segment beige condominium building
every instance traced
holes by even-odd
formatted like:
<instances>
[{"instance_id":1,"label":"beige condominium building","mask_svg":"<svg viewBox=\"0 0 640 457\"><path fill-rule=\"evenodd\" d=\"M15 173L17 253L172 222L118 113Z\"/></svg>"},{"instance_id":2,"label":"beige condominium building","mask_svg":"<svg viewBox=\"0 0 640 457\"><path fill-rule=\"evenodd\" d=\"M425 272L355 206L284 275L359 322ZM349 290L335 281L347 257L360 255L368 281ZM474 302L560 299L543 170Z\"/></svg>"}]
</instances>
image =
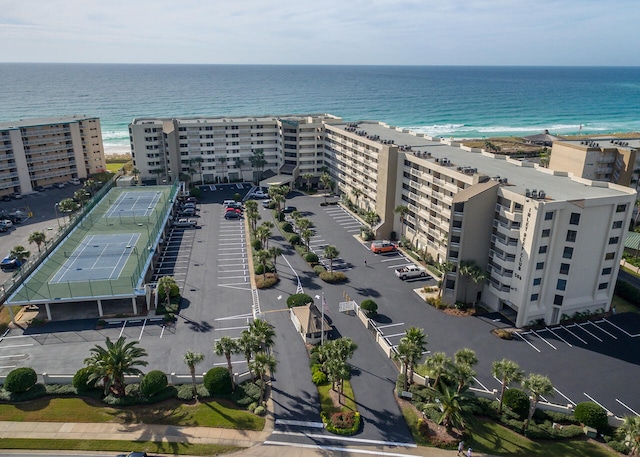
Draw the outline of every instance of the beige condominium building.
<instances>
[{"instance_id":1,"label":"beige condominium building","mask_svg":"<svg viewBox=\"0 0 640 457\"><path fill-rule=\"evenodd\" d=\"M72 178L85 178L94 173L105 171L105 160L99 118L78 115L38 119L26 119L17 121L0 123L0 195L21 194L31 193L38 186L46 187L61 182L65 182Z\"/></svg>"},{"instance_id":2,"label":"beige condominium building","mask_svg":"<svg viewBox=\"0 0 640 457\"><path fill-rule=\"evenodd\" d=\"M136 166L148 178L153 167L162 167L173 178L174 166L181 156L182 172L193 157L202 157L211 167L202 170L204 182L231 177L228 158L239 156L248 161L254 147L264 149L265 169L271 169L277 183L292 182L309 173L317 176L326 169L337 184L337 190L362 208L377 213L381 219L375 230L377 238L388 238L394 232L440 263L446 263L450 269L443 281L443 297L447 302L483 303L487 308L508 314L519 327L538 320L554 324L576 312L609 310L624 244L624 239L636 197L635 190L614 183L583 178L581 174L543 168L535 163L464 147L454 141L428 137L373 121L348 122L331 115L309 115L235 119L137 120L130 126ZM181 128L183 133L182 144L174 145L167 135ZM252 178L250 163L246 168L232 169L236 177ZM201 147L207 131L213 132L213 146ZM393 210L400 205L406 206L409 212L402 220ZM255 144L259 130L269 134L260 137L269 143ZM156 146L176 152L161 154ZM628 147L628 154L635 155L635 147ZM469 271L482 272L484 278ZM216 150L216 137L221 145Z\"/></svg>"}]
</instances>

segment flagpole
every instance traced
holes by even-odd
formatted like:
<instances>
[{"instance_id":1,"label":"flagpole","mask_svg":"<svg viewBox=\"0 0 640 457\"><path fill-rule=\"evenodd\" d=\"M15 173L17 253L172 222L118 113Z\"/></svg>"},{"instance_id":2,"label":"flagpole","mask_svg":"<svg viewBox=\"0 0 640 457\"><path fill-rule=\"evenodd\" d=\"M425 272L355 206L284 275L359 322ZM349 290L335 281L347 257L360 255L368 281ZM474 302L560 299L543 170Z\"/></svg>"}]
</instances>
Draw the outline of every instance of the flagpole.
<instances>
[{"instance_id":1,"label":"flagpole","mask_svg":"<svg viewBox=\"0 0 640 457\"><path fill-rule=\"evenodd\" d=\"M322 307L321 316L321 345L323 344L324 340L324 294L322 291L321 298L321 309Z\"/></svg>"}]
</instances>

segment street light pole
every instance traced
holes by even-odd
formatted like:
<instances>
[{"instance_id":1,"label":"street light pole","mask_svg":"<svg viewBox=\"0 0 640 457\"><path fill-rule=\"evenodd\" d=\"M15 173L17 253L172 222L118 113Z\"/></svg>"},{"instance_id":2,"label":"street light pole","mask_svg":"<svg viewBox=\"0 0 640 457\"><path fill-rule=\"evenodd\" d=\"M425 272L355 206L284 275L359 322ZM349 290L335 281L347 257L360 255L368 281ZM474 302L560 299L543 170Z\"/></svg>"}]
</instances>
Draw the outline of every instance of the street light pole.
<instances>
[{"instance_id":1,"label":"street light pole","mask_svg":"<svg viewBox=\"0 0 640 457\"><path fill-rule=\"evenodd\" d=\"M56 218L59 229L60 228L60 224L58 214L58 203L55 203L54 206Z\"/></svg>"}]
</instances>

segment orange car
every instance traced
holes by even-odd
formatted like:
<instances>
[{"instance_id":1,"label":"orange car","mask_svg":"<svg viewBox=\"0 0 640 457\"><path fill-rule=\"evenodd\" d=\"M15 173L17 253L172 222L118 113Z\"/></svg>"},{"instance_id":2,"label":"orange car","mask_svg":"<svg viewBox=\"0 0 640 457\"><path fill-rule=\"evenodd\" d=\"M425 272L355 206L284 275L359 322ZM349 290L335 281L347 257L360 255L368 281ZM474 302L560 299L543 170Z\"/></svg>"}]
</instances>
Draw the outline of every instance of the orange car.
<instances>
[{"instance_id":1,"label":"orange car","mask_svg":"<svg viewBox=\"0 0 640 457\"><path fill-rule=\"evenodd\" d=\"M388 241L373 241L371 244L371 251L376 254L396 251L397 245Z\"/></svg>"}]
</instances>

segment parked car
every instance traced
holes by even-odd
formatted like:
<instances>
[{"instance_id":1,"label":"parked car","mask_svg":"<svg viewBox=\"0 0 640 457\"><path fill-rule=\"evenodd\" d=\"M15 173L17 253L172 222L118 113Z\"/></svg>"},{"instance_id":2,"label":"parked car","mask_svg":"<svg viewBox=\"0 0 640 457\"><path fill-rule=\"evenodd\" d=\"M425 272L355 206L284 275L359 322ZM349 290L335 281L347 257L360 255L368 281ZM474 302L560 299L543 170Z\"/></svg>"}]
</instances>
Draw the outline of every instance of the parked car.
<instances>
[{"instance_id":1,"label":"parked car","mask_svg":"<svg viewBox=\"0 0 640 457\"><path fill-rule=\"evenodd\" d=\"M298 210L297 209L295 206L285 206L282 211L284 213L291 213Z\"/></svg>"},{"instance_id":2,"label":"parked car","mask_svg":"<svg viewBox=\"0 0 640 457\"><path fill-rule=\"evenodd\" d=\"M251 198L260 199L268 198L268 194L266 193L261 190L257 190L253 192L247 197Z\"/></svg>"},{"instance_id":3,"label":"parked car","mask_svg":"<svg viewBox=\"0 0 640 457\"><path fill-rule=\"evenodd\" d=\"M71 178L69 181L70 184L75 185L81 185L81 181L77 178Z\"/></svg>"},{"instance_id":4,"label":"parked car","mask_svg":"<svg viewBox=\"0 0 640 457\"><path fill-rule=\"evenodd\" d=\"M131 452L128 454L119 454L115 457L148 457L148 454L145 452Z\"/></svg>"},{"instance_id":5,"label":"parked car","mask_svg":"<svg viewBox=\"0 0 640 457\"><path fill-rule=\"evenodd\" d=\"M9 271L14 270L21 267L21 264L17 258L10 256L12 255L7 255L0 263L0 268L4 271Z\"/></svg>"},{"instance_id":6,"label":"parked car","mask_svg":"<svg viewBox=\"0 0 640 457\"><path fill-rule=\"evenodd\" d=\"M194 220L185 218L181 218L176 221L173 222L173 226L178 228L182 228L195 227L198 223Z\"/></svg>"},{"instance_id":7,"label":"parked car","mask_svg":"<svg viewBox=\"0 0 640 457\"><path fill-rule=\"evenodd\" d=\"M11 197L8 195L3 195L1 198L2 201L6 202L11 201Z\"/></svg>"},{"instance_id":8,"label":"parked car","mask_svg":"<svg viewBox=\"0 0 640 457\"><path fill-rule=\"evenodd\" d=\"M196 204L194 203L185 203L180 207L183 209L187 209L189 208L196 209Z\"/></svg>"},{"instance_id":9,"label":"parked car","mask_svg":"<svg viewBox=\"0 0 640 457\"><path fill-rule=\"evenodd\" d=\"M235 204L239 203L234 200L224 200L223 203L223 207L229 207L227 206Z\"/></svg>"},{"instance_id":10,"label":"parked car","mask_svg":"<svg viewBox=\"0 0 640 457\"><path fill-rule=\"evenodd\" d=\"M45 189L43 186L35 186L33 189L38 192L42 192L46 190Z\"/></svg>"},{"instance_id":11,"label":"parked car","mask_svg":"<svg viewBox=\"0 0 640 457\"><path fill-rule=\"evenodd\" d=\"M187 203L193 203L197 204L198 202L197 198L193 196L189 196L185 201Z\"/></svg>"},{"instance_id":12,"label":"parked car","mask_svg":"<svg viewBox=\"0 0 640 457\"><path fill-rule=\"evenodd\" d=\"M13 222L9 219L2 219L4 220L0 220L0 226L7 227L5 228L10 228L13 226Z\"/></svg>"},{"instance_id":13,"label":"parked car","mask_svg":"<svg viewBox=\"0 0 640 457\"><path fill-rule=\"evenodd\" d=\"M21 199L22 197L23 196L19 193L14 193L13 196L14 199Z\"/></svg>"},{"instance_id":14,"label":"parked car","mask_svg":"<svg viewBox=\"0 0 640 457\"><path fill-rule=\"evenodd\" d=\"M395 272L396 276L402 280L410 279L420 277L426 277L426 271L420 267L412 265L401 268L396 269Z\"/></svg>"},{"instance_id":15,"label":"parked car","mask_svg":"<svg viewBox=\"0 0 640 457\"><path fill-rule=\"evenodd\" d=\"M181 216L195 216L196 212L197 211L193 208L188 208L181 210L179 214Z\"/></svg>"},{"instance_id":16,"label":"parked car","mask_svg":"<svg viewBox=\"0 0 640 457\"><path fill-rule=\"evenodd\" d=\"M263 200L262 203L261 203L264 208L269 208L270 204L271 204L271 200L269 199L265 200Z\"/></svg>"},{"instance_id":17,"label":"parked car","mask_svg":"<svg viewBox=\"0 0 640 457\"><path fill-rule=\"evenodd\" d=\"M393 252L397 250L397 245L388 241L373 241L371 244L371 251L376 254L389 252Z\"/></svg>"},{"instance_id":18,"label":"parked car","mask_svg":"<svg viewBox=\"0 0 640 457\"><path fill-rule=\"evenodd\" d=\"M55 186L56 187L61 189L66 187L66 184L63 182L58 182L60 183L56 183Z\"/></svg>"},{"instance_id":19,"label":"parked car","mask_svg":"<svg viewBox=\"0 0 640 457\"><path fill-rule=\"evenodd\" d=\"M233 210L231 211L229 211L225 212L224 218L228 220L231 219L238 219L242 217L241 213L237 211Z\"/></svg>"},{"instance_id":20,"label":"parked car","mask_svg":"<svg viewBox=\"0 0 640 457\"><path fill-rule=\"evenodd\" d=\"M245 210L244 209L242 205L238 203L233 203L235 204L230 204L225 208L228 209L230 208L235 209L241 211Z\"/></svg>"}]
</instances>

